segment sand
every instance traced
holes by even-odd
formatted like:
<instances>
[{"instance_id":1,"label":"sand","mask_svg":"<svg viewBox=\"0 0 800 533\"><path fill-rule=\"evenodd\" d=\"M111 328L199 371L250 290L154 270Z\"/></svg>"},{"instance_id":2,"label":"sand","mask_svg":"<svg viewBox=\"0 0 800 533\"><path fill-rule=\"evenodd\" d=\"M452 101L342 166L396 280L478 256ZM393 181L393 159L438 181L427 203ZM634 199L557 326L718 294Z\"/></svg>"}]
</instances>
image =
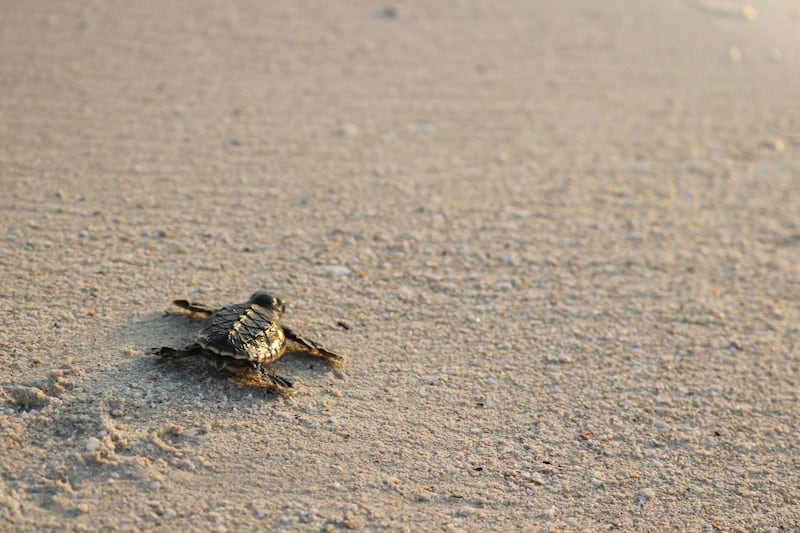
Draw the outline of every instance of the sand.
<instances>
[{"instance_id":1,"label":"sand","mask_svg":"<svg viewBox=\"0 0 800 533\"><path fill-rule=\"evenodd\" d=\"M0 6L0 362L1 530L239 531L244 530L482 531L599 530L787 531L800 529L800 348L800 36L800 9L793 0L738 2L634 0L547 2L343 2L145 1L135 2L14 2ZM287 398L244 386L200 361L160 362L149 349L186 342L195 326L185 317L166 315L172 297L220 305L241 301L262 287L287 299L286 323L348 357L340 373L305 355L286 356L270 369L296 382L297 393Z\"/></svg>"}]
</instances>

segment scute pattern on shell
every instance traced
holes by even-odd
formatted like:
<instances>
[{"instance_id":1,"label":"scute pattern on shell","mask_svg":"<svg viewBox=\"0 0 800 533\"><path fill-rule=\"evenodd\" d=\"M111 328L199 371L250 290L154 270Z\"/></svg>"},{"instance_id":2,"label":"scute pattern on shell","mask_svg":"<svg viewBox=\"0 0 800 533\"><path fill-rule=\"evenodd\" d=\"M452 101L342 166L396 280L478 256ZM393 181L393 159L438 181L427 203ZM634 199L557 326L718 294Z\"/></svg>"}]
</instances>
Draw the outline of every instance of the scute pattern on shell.
<instances>
[{"instance_id":1,"label":"scute pattern on shell","mask_svg":"<svg viewBox=\"0 0 800 533\"><path fill-rule=\"evenodd\" d=\"M236 359L246 360L264 364L274 361L282 355L286 347L286 340L283 330L279 324L280 313L278 309L268 308L252 303L244 303L218 309L209 319L208 325L197 334L197 342L204 348L218 354Z\"/></svg>"}]
</instances>

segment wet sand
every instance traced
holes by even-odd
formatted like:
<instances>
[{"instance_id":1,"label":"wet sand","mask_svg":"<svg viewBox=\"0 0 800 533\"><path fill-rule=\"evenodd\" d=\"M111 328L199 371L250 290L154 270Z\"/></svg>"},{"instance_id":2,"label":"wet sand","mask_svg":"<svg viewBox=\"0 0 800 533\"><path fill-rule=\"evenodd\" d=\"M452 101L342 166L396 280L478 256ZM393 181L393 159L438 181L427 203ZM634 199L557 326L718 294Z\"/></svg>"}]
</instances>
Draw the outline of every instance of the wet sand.
<instances>
[{"instance_id":1,"label":"wet sand","mask_svg":"<svg viewBox=\"0 0 800 533\"><path fill-rule=\"evenodd\" d=\"M800 9L791 0L743 3L678 1L464 2L146 2L28 2L0 7L0 230L0 362L1 530L156 531L324 530L405 531L613 530L784 531L800 529L799 334L800 314ZM347 357L342 372L300 353L286 356L269 369L297 383L293 397L275 396L197 361L159 362L150 348L184 343L196 326L185 317L165 314L173 297L220 305L244 300L259 288L286 298L285 323Z\"/></svg>"}]
</instances>

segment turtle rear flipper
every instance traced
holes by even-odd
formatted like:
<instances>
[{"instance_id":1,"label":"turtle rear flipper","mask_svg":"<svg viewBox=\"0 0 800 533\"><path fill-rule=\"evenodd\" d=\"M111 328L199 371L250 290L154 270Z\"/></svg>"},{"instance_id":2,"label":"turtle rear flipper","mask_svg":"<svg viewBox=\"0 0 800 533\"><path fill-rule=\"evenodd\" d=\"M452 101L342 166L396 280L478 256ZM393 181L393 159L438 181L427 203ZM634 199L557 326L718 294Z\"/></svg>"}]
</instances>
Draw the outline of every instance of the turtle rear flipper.
<instances>
[{"instance_id":1,"label":"turtle rear flipper","mask_svg":"<svg viewBox=\"0 0 800 533\"><path fill-rule=\"evenodd\" d=\"M264 367L259 367L258 371L261 378L268 381L274 385L280 388L291 389L293 388L293 383L287 379L280 376L274 374L268 373Z\"/></svg>"},{"instance_id":2,"label":"turtle rear flipper","mask_svg":"<svg viewBox=\"0 0 800 533\"><path fill-rule=\"evenodd\" d=\"M332 366L337 368L344 362L344 358L341 356L328 350L318 343L304 337L290 328L283 326L283 329L286 339L294 342L304 347L311 355L323 358Z\"/></svg>"},{"instance_id":3,"label":"turtle rear flipper","mask_svg":"<svg viewBox=\"0 0 800 533\"><path fill-rule=\"evenodd\" d=\"M204 353L204 349L199 345L195 343L188 346L182 349L178 349L170 347L152 348L150 352L163 358L174 359L201 355Z\"/></svg>"},{"instance_id":4,"label":"turtle rear flipper","mask_svg":"<svg viewBox=\"0 0 800 533\"><path fill-rule=\"evenodd\" d=\"M215 309L203 304L195 302L191 302L185 299L176 299L172 300L172 304L183 309L188 311L194 314L202 315L206 318L214 313Z\"/></svg>"},{"instance_id":5,"label":"turtle rear flipper","mask_svg":"<svg viewBox=\"0 0 800 533\"><path fill-rule=\"evenodd\" d=\"M269 373L263 366L258 366L254 372L243 373L233 384L238 387L256 387L264 389L272 393L276 393L288 396L295 392L292 382L280 376Z\"/></svg>"}]
</instances>

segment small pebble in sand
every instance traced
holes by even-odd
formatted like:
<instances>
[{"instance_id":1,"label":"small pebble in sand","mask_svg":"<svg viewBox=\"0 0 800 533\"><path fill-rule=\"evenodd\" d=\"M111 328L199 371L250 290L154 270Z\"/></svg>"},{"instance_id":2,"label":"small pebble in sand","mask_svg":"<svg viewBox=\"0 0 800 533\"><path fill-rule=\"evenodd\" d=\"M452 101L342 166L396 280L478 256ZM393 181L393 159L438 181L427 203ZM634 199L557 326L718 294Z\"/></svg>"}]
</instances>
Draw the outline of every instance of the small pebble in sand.
<instances>
[{"instance_id":1,"label":"small pebble in sand","mask_svg":"<svg viewBox=\"0 0 800 533\"><path fill-rule=\"evenodd\" d=\"M342 137L351 137L356 136L360 132L359 128L355 125L351 124L345 124L335 132L337 136Z\"/></svg>"},{"instance_id":2,"label":"small pebble in sand","mask_svg":"<svg viewBox=\"0 0 800 533\"><path fill-rule=\"evenodd\" d=\"M750 20L755 20L758 16L757 10L752 6L748 5L744 5L741 9L741 14L745 19Z\"/></svg>"},{"instance_id":3,"label":"small pebble in sand","mask_svg":"<svg viewBox=\"0 0 800 533\"><path fill-rule=\"evenodd\" d=\"M86 440L85 447L86 451L92 452L96 451L100 448L101 444L100 440L96 438L93 437Z\"/></svg>"},{"instance_id":4,"label":"small pebble in sand","mask_svg":"<svg viewBox=\"0 0 800 533\"><path fill-rule=\"evenodd\" d=\"M402 286L397 289L396 293L399 299L403 301L413 301L416 295L413 289L407 286Z\"/></svg>"},{"instance_id":5,"label":"small pebble in sand","mask_svg":"<svg viewBox=\"0 0 800 533\"><path fill-rule=\"evenodd\" d=\"M345 266L333 264L323 266L328 275L335 278L344 277L348 276L351 270Z\"/></svg>"},{"instance_id":6,"label":"small pebble in sand","mask_svg":"<svg viewBox=\"0 0 800 533\"><path fill-rule=\"evenodd\" d=\"M382 18L392 19L396 19L399 15L398 8L394 6L388 6L378 11L377 15Z\"/></svg>"},{"instance_id":7,"label":"small pebble in sand","mask_svg":"<svg viewBox=\"0 0 800 533\"><path fill-rule=\"evenodd\" d=\"M428 122L421 122L417 123L416 128L419 133L430 134L435 133L436 129L434 125Z\"/></svg>"},{"instance_id":8,"label":"small pebble in sand","mask_svg":"<svg viewBox=\"0 0 800 533\"><path fill-rule=\"evenodd\" d=\"M655 491L651 488L645 488L638 494L635 499L637 503L642 503L645 501L653 500L656 495Z\"/></svg>"}]
</instances>

